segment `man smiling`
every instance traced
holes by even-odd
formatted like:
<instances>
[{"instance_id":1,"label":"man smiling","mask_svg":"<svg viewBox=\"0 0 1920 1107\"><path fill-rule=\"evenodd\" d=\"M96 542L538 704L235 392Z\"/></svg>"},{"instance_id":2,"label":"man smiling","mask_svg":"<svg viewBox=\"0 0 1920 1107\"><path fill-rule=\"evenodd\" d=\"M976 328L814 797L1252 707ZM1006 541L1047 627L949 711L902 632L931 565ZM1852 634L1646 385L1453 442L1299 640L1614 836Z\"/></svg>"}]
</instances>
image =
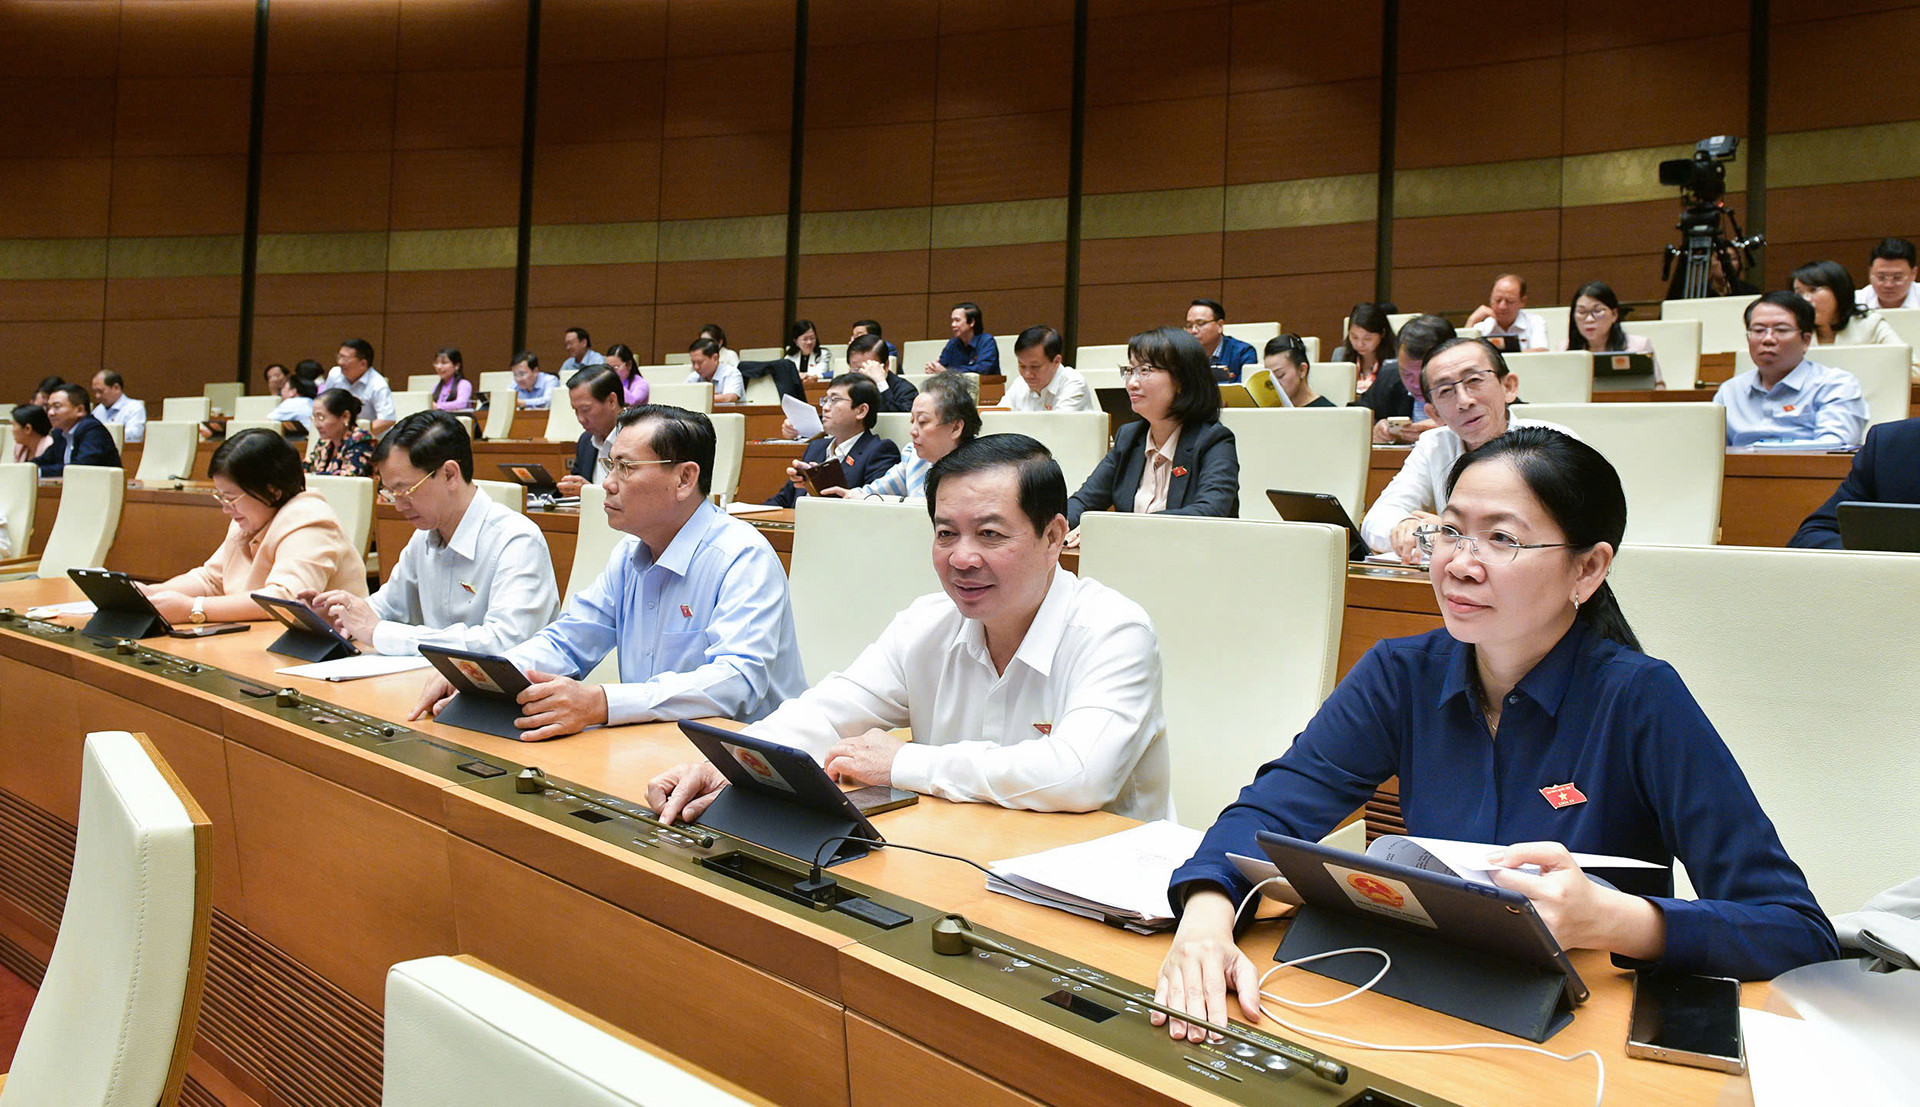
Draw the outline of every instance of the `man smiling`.
<instances>
[{"instance_id":1,"label":"man smiling","mask_svg":"<svg viewBox=\"0 0 1920 1107\"><path fill-rule=\"evenodd\" d=\"M1025 435L1001 434L977 439L940 459L927 477L926 496L934 530L932 558L944 590L910 604L853 663L747 730L754 735L807 749L842 781L888 785L954 800L1046 811L1110 810L1140 820L1172 817L1157 638L1143 609L1107 587L1060 569L1067 496L1061 471L1043 445ZM679 765L648 784L648 802L667 820L698 817L726 782L710 762ZM888 732L904 725L913 729L910 745Z\"/></svg>"}]
</instances>

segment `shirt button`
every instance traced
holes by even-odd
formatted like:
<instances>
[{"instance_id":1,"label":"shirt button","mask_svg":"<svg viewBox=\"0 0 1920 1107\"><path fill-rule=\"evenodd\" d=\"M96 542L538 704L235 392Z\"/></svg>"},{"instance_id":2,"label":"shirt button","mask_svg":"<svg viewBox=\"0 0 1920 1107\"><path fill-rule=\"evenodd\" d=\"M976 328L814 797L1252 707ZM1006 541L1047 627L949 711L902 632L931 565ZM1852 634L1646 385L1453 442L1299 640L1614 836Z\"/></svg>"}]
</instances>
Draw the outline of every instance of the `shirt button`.
<instances>
[{"instance_id":1,"label":"shirt button","mask_svg":"<svg viewBox=\"0 0 1920 1107\"><path fill-rule=\"evenodd\" d=\"M1506 703L1509 705L1514 705L1518 703L1520 698L1517 694L1510 694L1506 699Z\"/></svg>"}]
</instances>

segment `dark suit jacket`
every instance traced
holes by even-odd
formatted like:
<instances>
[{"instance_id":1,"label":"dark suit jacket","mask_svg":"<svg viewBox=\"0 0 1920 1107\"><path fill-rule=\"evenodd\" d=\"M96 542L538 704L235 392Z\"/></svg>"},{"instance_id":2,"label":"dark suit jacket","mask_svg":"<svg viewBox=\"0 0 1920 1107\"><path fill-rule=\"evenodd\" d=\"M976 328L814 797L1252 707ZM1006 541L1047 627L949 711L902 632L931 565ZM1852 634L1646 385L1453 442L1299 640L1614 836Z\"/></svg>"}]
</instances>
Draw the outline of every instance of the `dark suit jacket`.
<instances>
[{"instance_id":1,"label":"dark suit jacket","mask_svg":"<svg viewBox=\"0 0 1920 1107\"><path fill-rule=\"evenodd\" d=\"M71 456L66 459L65 465L91 465L117 467L121 465L121 459L111 435L102 424L91 415L86 415L67 432L65 438L73 447Z\"/></svg>"},{"instance_id":2,"label":"dark suit jacket","mask_svg":"<svg viewBox=\"0 0 1920 1107\"><path fill-rule=\"evenodd\" d=\"M588 483L599 483L600 475L594 471L598 458L598 451L593 442L590 432L583 431L577 442L572 472L585 478ZM564 402L564 397L558 397L555 402Z\"/></svg>"},{"instance_id":3,"label":"dark suit jacket","mask_svg":"<svg viewBox=\"0 0 1920 1107\"><path fill-rule=\"evenodd\" d=\"M900 374L892 373L888 377L886 386L880 389L881 395L879 410L884 413L906 413L911 411L912 405L918 394L917 388Z\"/></svg>"},{"instance_id":4,"label":"dark suit jacket","mask_svg":"<svg viewBox=\"0 0 1920 1107\"><path fill-rule=\"evenodd\" d=\"M1169 484L1166 514L1229 517L1238 517L1239 462L1233 433L1216 421L1185 426L1181 432L1174 459L1175 473ZM1112 508L1131 512L1145 466L1145 437L1149 424L1143 420L1123 425L1115 435L1114 446L1068 502L1068 524L1078 526L1084 513Z\"/></svg>"},{"instance_id":5,"label":"dark suit jacket","mask_svg":"<svg viewBox=\"0 0 1920 1107\"><path fill-rule=\"evenodd\" d=\"M65 465L64 459L66 443L65 433L58 428L54 428L51 433L47 447L36 457L31 460L40 468L38 476L42 479L57 478L62 475Z\"/></svg>"},{"instance_id":6,"label":"dark suit jacket","mask_svg":"<svg viewBox=\"0 0 1920 1107\"><path fill-rule=\"evenodd\" d=\"M843 464L849 486L857 488L876 479L901 460L900 448L893 442L870 432L863 432L844 460ZM801 460L812 463L826 460L832 440L831 436L823 434L810 441ZM792 507L798 497L807 493L788 482L763 503L784 507Z\"/></svg>"},{"instance_id":7,"label":"dark suit jacket","mask_svg":"<svg viewBox=\"0 0 1920 1107\"><path fill-rule=\"evenodd\" d=\"M1375 423L1383 419L1396 416L1411 417L1414 411L1414 399L1401 379L1396 361L1390 360L1383 363L1371 387L1354 401L1352 405L1371 409Z\"/></svg>"},{"instance_id":8,"label":"dark suit jacket","mask_svg":"<svg viewBox=\"0 0 1920 1107\"><path fill-rule=\"evenodd\" d=\"M1787 544L1792 547L1842 549L1837 520L1837 505L1848 500L1895 503L1920 503L1920 417L1870 427L1863 446L1854 458L1850 472L1833 495L1805 520Z\"/></svg>"}]
</instances>

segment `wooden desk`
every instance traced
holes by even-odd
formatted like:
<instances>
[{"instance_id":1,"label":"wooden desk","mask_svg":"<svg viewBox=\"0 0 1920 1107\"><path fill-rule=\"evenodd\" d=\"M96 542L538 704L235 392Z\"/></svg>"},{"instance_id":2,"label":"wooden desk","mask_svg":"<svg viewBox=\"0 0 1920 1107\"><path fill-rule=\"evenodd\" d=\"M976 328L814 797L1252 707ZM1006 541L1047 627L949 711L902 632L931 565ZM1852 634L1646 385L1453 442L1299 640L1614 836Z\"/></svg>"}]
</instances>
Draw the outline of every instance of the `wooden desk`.
<instances>
[{"instance_id":1,"label":"wooden desk","mask_svg":"<svg viewBox=\"0 0 1920 1107\"><path fill-rule=\"evenodd\" d=\"M214 923L205 998L187 1102L245 1107L304 1104L352 1107L377 1103L384 971L399 959L468 952L742 1086L786 1104L885 1107L904 1102L1226 1105L1232 1101L1140 1059L1091 1044L1079 1022L1046 1006L1008 1007L888 953L881 934L840 916L791 911L767 893L702 876L676 847L621 848L642 824L561 825L512 803L511 770L530 761L598 796L640 798L647 778L692 752L669 725L604 729L534 747L428 723L382 738L378 720L400 718L416 697L418 673L333 685L295 681L300 692L371 720L336 738L298 724L308 707L214 694L225 678L209 673L174 678L58 641L0 628L0 717L36 720L0 733L0 933L13 960L31 973L49 954L69 873L84 732L123 727L148 733L213 820ZM886 850L836 868L835 875L941 911L957 911L1018 943L1136 982L1152 981L1169 936L1142 937L986 892L977 873L945 860ZM1597 954L1574 956L1595 995L1551 1047L1599 1051L1619 1102L1740 1102L1744 1080L1624 1057L1629 978ZM889 840L998 858L1107 834L1127 824L1111 814L1051 815L929 800L876 818ZM1334 1047L1326 1052L1464 1104L1508 1101L1523 1086L1530 1102L1589 1103L1591 1073L1536 1057L1375 1054ZM1371 994L1300 1018L1334 1032L1392 1041L1483 1040L1500 1036ZM263 627L247 634L165 643L165 652L276 687ZM0 603L16 609L75 596L69 581L0 584ZM1147 1056L1177 1067L1192 1048L1151 1034L1136 1039ZM1304 999L1328 998L1345 987L1303 974L1278 986ZM1250 927L1242 947L1261 964L1271 955L1281 924ZM462 776L453 766L477 759L510 772L491 784ZM1744 1000L1758 1006L1767 988L1749 985ZM1035 998L1054 985L1034 977Z\"/></svg>"}]
</instances>

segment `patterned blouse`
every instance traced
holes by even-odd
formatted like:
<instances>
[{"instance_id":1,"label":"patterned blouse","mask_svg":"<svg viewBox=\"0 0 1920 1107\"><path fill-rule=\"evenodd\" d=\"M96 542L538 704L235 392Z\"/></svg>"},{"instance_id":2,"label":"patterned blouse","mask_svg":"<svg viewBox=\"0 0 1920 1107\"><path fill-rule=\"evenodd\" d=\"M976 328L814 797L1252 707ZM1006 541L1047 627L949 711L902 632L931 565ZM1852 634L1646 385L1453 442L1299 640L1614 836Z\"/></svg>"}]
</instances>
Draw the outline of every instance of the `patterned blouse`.
<instances>
[{"instance_id":1,"label":"patterned blouse","mask_svg":"<svg viewBox=\"0 0 1920 1107\"><path fill-rule=\"evenodd\" d=\"M318 439L306 463L307 472L318 475L359 476L372 476L373 439L365 428L355 425L344 439L338 442Z\"/></svg>"}]
</instances>

